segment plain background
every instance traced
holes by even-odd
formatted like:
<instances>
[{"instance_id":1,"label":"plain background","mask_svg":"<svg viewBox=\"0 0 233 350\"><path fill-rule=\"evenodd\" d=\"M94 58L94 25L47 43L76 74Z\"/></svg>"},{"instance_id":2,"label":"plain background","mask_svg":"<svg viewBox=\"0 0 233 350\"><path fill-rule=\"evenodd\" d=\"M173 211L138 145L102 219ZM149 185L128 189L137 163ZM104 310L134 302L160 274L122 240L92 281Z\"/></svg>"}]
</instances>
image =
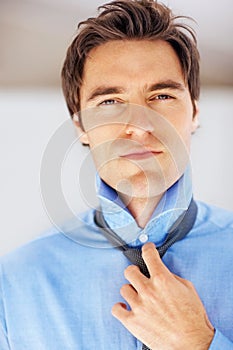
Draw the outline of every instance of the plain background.
<instances>
[{"instance_id":1,"label":"plain background","mask_svg":"<svg viewBox=\"0 0 233 350\"><path fill-rule=\"evenodd\" d=\"M52 225L41 200L40 183L40 172L41 162L48 143L56 131L69 117L59 84L60 68L65 54L65 50L72 37L77 21L94 13L93 9L102 3L98 0L87 2L83 1L23 0L2 0L0 4L0 35L1 43L0 66L0 213L1 222L0 243L0 255L5 253L39 235ZM210 1L198 1L170 0L170 4L181 12L193 16L199 24L197 28L202 56L202 92L200 102L200 116L201 126L193 137L192 156L193 181L195 198L233 210L233 165L232 161L233 139L232 133L233 127L233 76L232 72L233 48L229 33L232 33L232 1L227 0L214 4ZM77 186L77 181L85 149L77 145L72 160L74 161L65 165L66 178L63 187L65 196L77 210L84 210L88 204ZM89 189L88 179L92 176L86 169L87 189Z\"/></svg>"}]
</instances>

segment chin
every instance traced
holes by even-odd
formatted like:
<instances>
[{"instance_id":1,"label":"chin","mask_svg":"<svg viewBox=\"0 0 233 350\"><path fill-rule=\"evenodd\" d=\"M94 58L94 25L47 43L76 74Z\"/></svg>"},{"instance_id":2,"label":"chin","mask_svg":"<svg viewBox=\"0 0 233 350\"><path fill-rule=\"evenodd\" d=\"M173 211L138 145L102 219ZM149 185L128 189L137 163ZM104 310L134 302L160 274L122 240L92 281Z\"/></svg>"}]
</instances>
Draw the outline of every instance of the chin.
<instances>
[{"instance_id":1,"label":"chin","mask_svg":"<svg viewBox=\"0 0 233 350\"><path fill-rule=\"evenodd\" d=\"M120 179L113 187L119 192L131 198L149 198L161 196L163 194L178 180L179 176L161 176L161 173L151 172L146 173L129 176L129 177L124 179Z\"/></svg>"}]
</instances>

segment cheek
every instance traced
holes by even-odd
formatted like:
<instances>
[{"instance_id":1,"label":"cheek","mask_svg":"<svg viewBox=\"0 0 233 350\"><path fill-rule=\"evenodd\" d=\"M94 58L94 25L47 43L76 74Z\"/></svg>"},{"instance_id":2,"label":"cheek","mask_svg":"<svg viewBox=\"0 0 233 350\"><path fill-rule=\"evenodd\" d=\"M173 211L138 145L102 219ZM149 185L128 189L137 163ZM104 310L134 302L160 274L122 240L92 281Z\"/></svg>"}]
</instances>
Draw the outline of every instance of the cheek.
<instances>
[{"instance_id":1,"label":"cheek","mask_svg":"<svg viewBox=\"0 0 233 350\"><path fill-rule=\"evenodd\" d=\"M109 171L115 163L117 158L116 149L113 145L115 141L118 137L119 129L111 126L103 126L94 129L88 132L88 138L93 159L98 172L105 173L107 168Z\"/></svg>"},{"instance_id":2,"label":"cheek","mask_svg":"<svg viewBox=\"0 0 233 350\"><path fill-rule=\"evenodd\" d=\"M184 113L179 113L178 115L174 116L170 119L170 121L174 128L177 133L185 143L185 144L189 144L193 128L193 121L192 111L190 108L190 111L184 111Z\"/></svg>"},{"instance_id":3,"label":"cheek","mask_svg":"<svg viewBox=\"0 0 233 350\"><path fill-rule=\"evenodd\" d=\"M96 146L100 146L102 144L106 144L111 142L120 137L121 133L122 135L123 126L117 125L107 125L105 126L95 127L87 133L91 148Z\"/></svg>"},{"instance_id":4,"label":"cheek","mask_svg":"<svg viewBox=\"0 0 233 350\"><path fill-rule=\"evenodd\" d=\"M188 152L190 151L191 135L191 127L190 123L184 123L185 124L178 126L177 131L181 140Z\"/></svg>"}]
</instances>

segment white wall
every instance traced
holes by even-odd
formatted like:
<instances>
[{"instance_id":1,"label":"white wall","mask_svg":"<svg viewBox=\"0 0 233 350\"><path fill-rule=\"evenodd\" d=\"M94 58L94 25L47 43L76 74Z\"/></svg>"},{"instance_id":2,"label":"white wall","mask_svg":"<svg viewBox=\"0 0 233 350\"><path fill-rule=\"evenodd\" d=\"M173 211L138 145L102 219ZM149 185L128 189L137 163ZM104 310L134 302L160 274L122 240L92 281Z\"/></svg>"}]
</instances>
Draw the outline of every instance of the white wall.
<instances>
[{"instance_id":1,"label":"white wall","mask_svg":"<svg viewBox=\"0 0 233 350\"><path fill-rule=\"evenodd\" d=\"M0 204L1 222L0 245L0 255L38 235L52 225L42 204L40 190L40 173L41 161L48 142L59 126L69 119L61 92L55 90L25 91L10 91L0 91L0 138L1 146L0 151L1 155L0 172L1 176L0 187ZM194 192L196 198L233 210L233 191L232 187L233 171L232 159L233 141L232 133L233 127L233 119L232 115L233 103L232 95L233 89L204 89L200 100L201 114L201 127L193 137L193 145L192 150L194 181ZM69 183L66 189L66 195L68 199L72 191L72 185L77 179L77 173L86 151L75 143L76 150L75 157L80 153L80 159L73 158L77 162L71 166L68 161L65 171ZM77 195L71 200L73 208L80 210L86 207L81 192L77 189ZM91 196L90 201L96 202ZM86 180L82 176L82 181Z\"/></svg>"},{"instance_id":2,"label":"white wall","mask_svg":"<svg viewBox=\"0 0 233 350\"><path fill-rule=\"evenodd\" d=\"M233 162L232 158L233 148L233 98L233 89L213 89L211 90L203 90L200 102L200 119L201 127L193 137L192 157L193 163L193 174L194 192L198 198L228 209L233 210L233 187L232 183L233 177Z\"/></svg>"}]
</instances>

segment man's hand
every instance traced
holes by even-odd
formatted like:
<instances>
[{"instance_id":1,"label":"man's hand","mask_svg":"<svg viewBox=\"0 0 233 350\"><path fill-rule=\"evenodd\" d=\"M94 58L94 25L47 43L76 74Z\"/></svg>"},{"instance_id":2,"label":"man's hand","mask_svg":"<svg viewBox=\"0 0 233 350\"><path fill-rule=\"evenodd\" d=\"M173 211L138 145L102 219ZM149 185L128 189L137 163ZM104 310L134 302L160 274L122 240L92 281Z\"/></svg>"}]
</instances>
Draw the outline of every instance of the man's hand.
<instances>
[{"instance_id":1,"label":"man's hand","mask_svg":"<svg viewBox=\"0 0 233 350\"><path fill-rule=\"evenodd\" d=\"M126 268L125 273L125 277L130 283L123 286L120 291L122 296L130 306L131 310L127 310L127 306L122 303L115 304L112 309L112 314L136 337L140 340L152 350L204 350L208 349L213 338L214 334L214 329L209 320L203 305L192 283L171 273L163 263L153 243L146 243L142 249L142 256L152 277L148 278L141 273L138 267L132 265Z\"/></svg>"}]
</instances>

